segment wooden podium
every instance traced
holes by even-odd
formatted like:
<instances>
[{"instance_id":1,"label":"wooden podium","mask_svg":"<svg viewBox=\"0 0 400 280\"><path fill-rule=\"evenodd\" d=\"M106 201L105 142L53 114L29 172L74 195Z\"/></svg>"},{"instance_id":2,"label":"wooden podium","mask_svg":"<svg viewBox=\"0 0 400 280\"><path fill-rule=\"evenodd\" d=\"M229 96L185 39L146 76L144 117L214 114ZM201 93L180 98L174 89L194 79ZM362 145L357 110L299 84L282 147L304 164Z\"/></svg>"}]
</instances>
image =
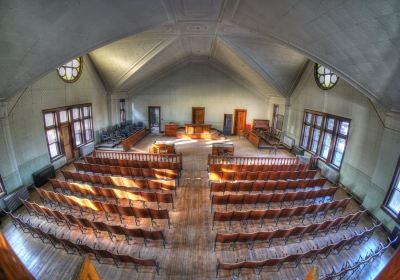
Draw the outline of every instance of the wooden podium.
<instances>
[{"instance_id":1,"label":"wooden podium","mask_svg":"<svg viewBox=\"0 0 400 280\"><path fill-rule=\"evenodd\" d=\"M172 137L176 137L178 125L175 123L166 123L165 126L164 132L164 136Z\"/></svg>"}]
</instances>

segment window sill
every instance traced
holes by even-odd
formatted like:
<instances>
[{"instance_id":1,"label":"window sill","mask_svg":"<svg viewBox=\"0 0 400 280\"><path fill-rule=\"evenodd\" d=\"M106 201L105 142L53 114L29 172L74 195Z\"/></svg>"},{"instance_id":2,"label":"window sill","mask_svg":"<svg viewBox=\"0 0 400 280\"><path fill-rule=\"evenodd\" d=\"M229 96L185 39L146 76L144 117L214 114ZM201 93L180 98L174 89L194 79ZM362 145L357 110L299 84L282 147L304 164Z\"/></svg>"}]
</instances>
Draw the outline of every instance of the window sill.
<instances>
[{"instance_id":1,"label":"window sill","mask_svg":"<svg viewBox=\"0 0 400 280\"><path fill-rule=\"evenodd\" d=\"M340 172L341 167L338 167L334 165L333 164L328 162L324 159L322 157L318 156L315 154L311 152L306 150L310 155L314 156L316 161L320 160L321 161L326 165L334 170L338 172Z\"/></svg>"},{"instance_id":2,"label":"window sill","mask_svg":"<svg viewBox=\"0 0 400 280\"><path fill-rule=\"evenodd\" d=\"M64 155L60 155L54 158L50 158L50 162L52 163L62 158L63 156L64 158Z\"/></svg>"},{"instance_id":3,"label":"window sill","mask_svg":"<svg viewBox=\"0 0 400 280\"><path fill-rule=\"evenodd\" d=\"M338 167L330 163L328 163L324 160L320 158L319 159L325 163L325 164L336 171L340 172L340 168L342 167Z\"/></svg>"},{"instance_id":4,"label":"window sill","mask_svg":"<svg viewBox=\"0 0 400 280\"><path fill-rule=\"evenodd\" d=\"M391 210L383 204L382 203L381 208L390 218L392 218L396 223L400 224L400 219L397 215L396 217L396 213Z\"/></svg>"}]
</instances>

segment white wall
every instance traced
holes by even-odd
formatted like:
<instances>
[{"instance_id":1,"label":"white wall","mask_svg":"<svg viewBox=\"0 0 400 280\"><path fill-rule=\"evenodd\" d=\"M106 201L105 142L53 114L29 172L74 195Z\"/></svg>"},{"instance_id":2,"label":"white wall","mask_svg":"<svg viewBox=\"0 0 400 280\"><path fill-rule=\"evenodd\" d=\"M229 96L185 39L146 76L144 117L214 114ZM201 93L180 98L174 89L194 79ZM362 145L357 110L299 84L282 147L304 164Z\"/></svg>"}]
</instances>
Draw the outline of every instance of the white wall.
<instances>
[{"instance_id":1,"label":"white wall","mask_svg":"<svg viewBox=\"0 0 400 280\"><path fill-rule=\"evenodd\" d=\"M224 114L234 114L234 109L247 109L247 123L251 123L253 119L271 119L272 111L272 104L258 94L241 85L234 80L227 76L210 65L203 63L190 63L183 67L173 72L145 89L138 92L133 92L130 100L133 104L135 109L133 113L133 122L143 121L146 126L148 123L148 106L161 106L161 112L162 124L169 122L175 122L181 125L192 122L192 107L205 107L205 123L210 124L215 128L222 130L223 126Z\"/></svg>"},{"instance_id":2,"label":"white wall","mask_svg":"<svg viewBox=\"0 0 400 280\"><path fill-rule=\"evenodd\" d=\"M351 124L349 138L340 174L340 182L351 189L363 202L363 204L385 223L390 228L394 228L394 223L390 217L383 212L380 207L389 186L400 152L400 131L385 128L384 123L380 119L374 107L367 97L341 79L333 89L326 91L321 90L315 83L312 63L310 63L304 73L291 98L290 103L286 133L296 139L296 145L300 139L304 109L310 109L345 117L351 119Z\"/></svg>"},{"instance_id":3,"label":"white wall","mask_svg":"<svg viewBox=\"0 0 400 280\"><path fill-rule=\"evenodd\" d=\"M92 103L94 131L96 131L108 125L107 100L107 95L101 82L88 57L84 57L83 72L79 79L73 83L66 83L59 78L55 70L46 75L28 87L16 97L10 101L8 113L3 119L1 127L3 130L8 124L10 136L12 140L11 145L6 143L7 139L5 132L0 134L0 161L6 164L0 164L0 173L3 177L6 187L9 192L20 186L21 184L28 185L32 184L32 179L31 174L50 162L45 138L42 113L42 109L47 109L70 105L86 103ZM65 163L65 158L61 158L53 163L56 168ZM16 168L13 168L12 160L16 161ZM10 151L14 151L15 156L10 156ZM3 152L8 150L8 154ZM22 180L17 180L19 176Z\"/></svg>"}]
</instances>

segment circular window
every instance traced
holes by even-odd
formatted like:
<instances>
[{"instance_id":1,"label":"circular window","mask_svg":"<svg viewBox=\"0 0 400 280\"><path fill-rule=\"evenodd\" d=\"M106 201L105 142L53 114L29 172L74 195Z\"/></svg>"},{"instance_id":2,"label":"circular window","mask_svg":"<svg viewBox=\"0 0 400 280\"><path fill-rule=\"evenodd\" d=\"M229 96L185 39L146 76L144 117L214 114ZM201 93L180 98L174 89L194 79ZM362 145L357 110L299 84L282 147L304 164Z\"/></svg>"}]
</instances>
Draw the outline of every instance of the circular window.
<instances>
[{"instance_id":1,"label":"circular window","mask_svg":"<svg viewBox=\"0 0 400 280\"><path fill-rule=\"evenodd\" d=\"M57 72L60 78L66 82L75 82L79 77L82 71L82 57L77 57L65 64L57 68Z\"/></svg>"},{"instance_id":2,"label":"circular window","mask_svg":"<svg viewBox=\"0 0 400 280\"><path fill-rule=\"evenodd\" d=\"M339 77L329 69L322 65L317 63L315 63L315 70L314 68L315 79L317 84L321 89L326 90L333 88L335 86L339 79Z\"/></svg>"}]
</instances>

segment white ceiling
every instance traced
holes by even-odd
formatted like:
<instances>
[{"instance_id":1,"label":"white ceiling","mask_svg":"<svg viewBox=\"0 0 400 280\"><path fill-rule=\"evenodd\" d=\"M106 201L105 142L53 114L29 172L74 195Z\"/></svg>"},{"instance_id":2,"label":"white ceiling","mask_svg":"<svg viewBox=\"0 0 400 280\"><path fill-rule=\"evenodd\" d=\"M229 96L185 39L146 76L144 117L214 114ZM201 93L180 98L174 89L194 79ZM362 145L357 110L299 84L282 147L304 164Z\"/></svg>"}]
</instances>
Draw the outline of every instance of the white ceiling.
<instances>
[{"instance_id":1,"label":"white ceiling","mask_svg":"<svg viewBox=\"0 0 400 280\"><path fill-rule=\"evenodd\" d=\"M294 86L308 59L323 63L333 69L343 78L358 88L373 101L392 111L400 111L400 79L396 79L400 62L400 1L396 0L229 0L165 0L119 1L97 0L73 1L0 1L0 98L8 98L46 73L75 56L89 53L109 92L127 91L131 92L144 86L157 76L190 60L201 60L215 65L266 96L290 96Z\"/></svg>"}]
</instances>

